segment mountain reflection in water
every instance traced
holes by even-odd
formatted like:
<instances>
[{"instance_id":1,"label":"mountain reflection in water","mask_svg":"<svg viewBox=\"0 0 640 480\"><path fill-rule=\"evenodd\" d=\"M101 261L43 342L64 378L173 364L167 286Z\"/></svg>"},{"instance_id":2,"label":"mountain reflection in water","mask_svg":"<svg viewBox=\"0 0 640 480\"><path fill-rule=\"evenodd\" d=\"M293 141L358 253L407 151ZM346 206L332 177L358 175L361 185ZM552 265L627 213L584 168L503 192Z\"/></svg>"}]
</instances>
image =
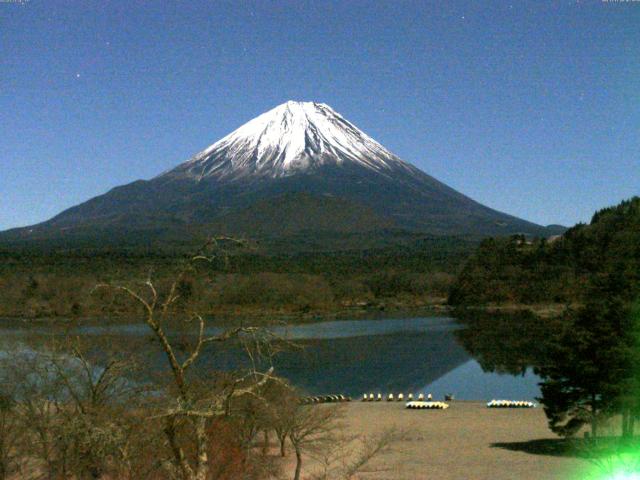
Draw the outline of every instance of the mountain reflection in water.
<instances>
[{"instance_id":1,"label":"mountain reflection in water","mask_svg":"<svg viewBox=\"0 0 640 480\"><path fill-rule=\"evenodd\" d=\"M442 317L431 318L337 321L274 328L276 333L294 341L301 349L281 351L273 360L276 373L286 378L310 394L341 393L357 397L366 392L399 393L431 392L440 399L445 393L453 393L458 399L484 399L503 397L514 397L531 399L538 394L536 383L537 379L529 370L524 377L485 373L461 343L460 338L467 339L455 319ZM106 326L84 326L75 328L72 333L85 337L100 338L99 345L144 354L139 358L147 373L155 373L166 368L166 361L157 345L149 346L150 336L147 327L141 324ZM210 369L235 369L248 365L243 350L225 345L208 349L196 365L199 375L205 377ZM9 326L4 322L5 328L1 328L7 346L37 330L42 335L42 327L32 330ZM218 333L219 329L210 329L209 334ZM30 346L38 345L32 341Z\"/></svg>"}]
</instances>

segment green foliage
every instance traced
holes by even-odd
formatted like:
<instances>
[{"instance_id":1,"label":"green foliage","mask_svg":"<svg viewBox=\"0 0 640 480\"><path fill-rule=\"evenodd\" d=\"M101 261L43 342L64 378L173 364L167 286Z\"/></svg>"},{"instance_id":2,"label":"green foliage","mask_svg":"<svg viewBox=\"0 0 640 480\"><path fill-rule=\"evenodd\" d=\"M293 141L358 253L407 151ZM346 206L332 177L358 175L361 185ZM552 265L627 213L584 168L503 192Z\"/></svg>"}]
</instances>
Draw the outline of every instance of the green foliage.
<instances>
[{"instance_id":1,"label":"green foliage","mask_svg":"<svg viewBox=\"0 0 640 480\"><path fill-rule=\"evenodd\" d=\"M544 380L541 385L542 399L550 428L556 433L567 436L575 434L584 424L590 423L593 435L597 435L597 426L600 421L618 411L618 402L633 371L628 347L630 339L627 327L628 310L618 298L594 300L577 312L571 312L566 315L564 332L549 346L546 361L537 371Z\"/></svg>"},{"instance_id":2,"label":"green foliage","mask_svg":"<svg viewBox=\"0 0 640 480\"><path fill-rule=\"evenodd\" d=\"M599 422L615 414L621 414L623 435L632 435L634 419L640 414L640 344L639 340L640 326L637 309L634 304L640 296L640 284L621 267L623 263L637 261L633 256L618 259L605 255L600 257L604 263L591 275L583 297L585 305L576 312L570 312L566 315L564 332L551 346L545 363L540 367L539 372L544 381L541 385L542 399L551 429L562 435L574 435L585 423L590 423L593 437L597 435ZM618 228L626 229L628 224L616 221L618 210L608 210L604 215L597 217L599 222L615 219ZM628 205L623 205L620 210L624 213L629 212ZM612 238L617 233L604 229ZM626 252L628 245L616 245ZM639 214L637 210L630 210L635 215Z\"/></svg>"},{"instance_id":3,"label":"green foliage","mask_svg":"<svg viewBox=\"0 0 640 480\"><path fill-rule=\"evenodd\" d=\"M568 230L561 238L528 240L521 236L485 240L466 264L450 291L449 303L461 306L504 303L525 304L558 302L579 305L578 310L567 310L559 321L560 331L550 332L546 339L525 329L527 322L520 318L518 330L530 344L540 346L529 356L533 348L506 340L506 349L514 358L506 359L497 354L479 356L484 368L495 368L505 364L512 369L533 365L543 380L541 384L542 401L551 430L565 436L571 436L590 423L593 436L597 436L599 423L613 415L621 414L623 435L632 435L635 418L640 416L640 317L636 301L640 296L640 198L636 197L618 205L597 212L589 225L580 224ZM504 326L497 320L486 327L491 333L488 338L479 331L462 333L464 342L472 349L491 352L487 345Z\"/></svg>"},{"instance_id":4,"label":"green foliage","mask_svg":"<svg viewBox=\"0 0 640 480\"><path fill-rule=\"evenodd\" d=\"M594 279L600 277L612 279L619 283L622 291L636 291L640 285L640 197L635 197L617 206L601 210L594 215L590 225L579 224L568 230L562 237L550 240L540 239L526 241L522 236L515 236L505 239L486 239L465 265L450 293L449 302L454 305L474 305L496 303L516 303L523 304L546 303L584 303L588 297L589 288L594 288Z\"/></svg>"}]
</instances>

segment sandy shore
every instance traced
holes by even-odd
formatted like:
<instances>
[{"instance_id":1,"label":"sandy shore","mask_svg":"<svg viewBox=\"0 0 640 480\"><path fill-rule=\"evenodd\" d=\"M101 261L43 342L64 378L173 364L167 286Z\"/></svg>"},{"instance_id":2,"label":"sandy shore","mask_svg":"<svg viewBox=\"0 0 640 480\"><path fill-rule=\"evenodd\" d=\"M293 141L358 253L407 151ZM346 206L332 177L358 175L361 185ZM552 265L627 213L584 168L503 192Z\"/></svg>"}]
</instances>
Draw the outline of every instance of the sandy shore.
<instances>
[{"instance_id":1,"label":"sandy shore","mask_svg":"<svg viewBox=\"0 0 640 480\"><path fill-rule=\"evenodd\" d=\"M345 420L348 434L372 435L394 426L407 432L405 438L395 443L391 452L385 453L374 460L366 472L357 477L361 479L392 480L413 479L462 480L567 479L576 478L575 472L583 471L587 464L584 460L572 457L548 454L558 437L548 429L545 415L540 407L533 409L487 409L485 403L453 401L448 410L406 410L402 402L386 403L368 403L356 401L345 405ZM307 471L303 478L312 472Z\"/></svg>"}]
</instances>

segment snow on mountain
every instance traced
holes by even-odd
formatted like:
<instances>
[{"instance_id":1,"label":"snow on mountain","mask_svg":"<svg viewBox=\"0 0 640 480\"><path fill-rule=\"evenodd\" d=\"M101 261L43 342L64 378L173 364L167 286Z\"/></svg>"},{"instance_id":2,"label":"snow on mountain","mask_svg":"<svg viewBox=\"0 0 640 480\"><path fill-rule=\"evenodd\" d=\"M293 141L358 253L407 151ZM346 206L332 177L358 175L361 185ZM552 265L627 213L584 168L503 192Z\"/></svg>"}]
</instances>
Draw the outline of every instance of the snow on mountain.
<instances>
[{"instance_id":1,"label":"snow on mountain","mask_svg":"<svg viewBox=\"0 0 640 480\"><path fill-rule=\"evenodd\" d=\"M164 176L198 179L211 178L222 180L233 180L252 176L277 178L315 169L325 164L340 164L351 162L382 174L398 168L409 170L413 168L398 158L327 105L321 103L288 101L253 119L176 168L164 174Z\"/></svg>"},{"instance_id":2,"label":"snow on mountain","mask_svg":"<svg viewBox=\"0 0 640 480\"><path fill-rule=\"evenodd\" d=\"M9 232L4 238L100 238L112 240L113 235L146 241L155 238L177 239L212 231L271 238L315 232L365 232L392 229L438 235L499 235L522 233L546 235L547 229L486 207L400 159L325 104L290 101L260 115L177 167L150 180L140 180L118 187L71 208L36 226Z\"/></svg>"}]
</instances>

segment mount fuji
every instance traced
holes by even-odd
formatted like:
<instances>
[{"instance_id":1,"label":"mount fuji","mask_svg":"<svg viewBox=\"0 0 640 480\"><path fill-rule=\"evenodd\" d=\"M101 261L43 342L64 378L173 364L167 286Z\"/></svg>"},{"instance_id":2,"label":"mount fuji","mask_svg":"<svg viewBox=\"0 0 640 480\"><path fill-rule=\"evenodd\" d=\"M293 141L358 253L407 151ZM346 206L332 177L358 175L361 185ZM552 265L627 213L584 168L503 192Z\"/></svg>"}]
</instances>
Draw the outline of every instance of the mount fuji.
<instances>
[{"instance_id":1,"label":"mount fuji","mask_svg":"<svg viewBox=\"0 0 640 480\"><path fill-rule=\"evenodd\" d=\"M312 172L324 166L355 166L384 175L398 169L410 171L412 167L398 158L341 116L326 104L289 101L255 118L200 153L190 160L164 175L176 177L188 177L199 180L210 178L225 181L254 177L279 178Z\"/></svg>"},{"instance_id":2,"label":"mount fuji","mask_svg":"<svg viewBox=\"0 0 640 480\"><path fill-rule=\"evenodd\" d=\"M116 241L165 239L178 240L218 233L237 234L252 237L282 237L304 233L335 233L395 230L437 235L465 235L480 236L522 233L546 237L555 231L488 208L449 187L399 158L355 126L326 104L289 101L251 120L182 164L149 180L141 180L119 187L67 210L39 225L6 231L0 235L0 240L107 238Z\"/></svg>"}]
</instances>

